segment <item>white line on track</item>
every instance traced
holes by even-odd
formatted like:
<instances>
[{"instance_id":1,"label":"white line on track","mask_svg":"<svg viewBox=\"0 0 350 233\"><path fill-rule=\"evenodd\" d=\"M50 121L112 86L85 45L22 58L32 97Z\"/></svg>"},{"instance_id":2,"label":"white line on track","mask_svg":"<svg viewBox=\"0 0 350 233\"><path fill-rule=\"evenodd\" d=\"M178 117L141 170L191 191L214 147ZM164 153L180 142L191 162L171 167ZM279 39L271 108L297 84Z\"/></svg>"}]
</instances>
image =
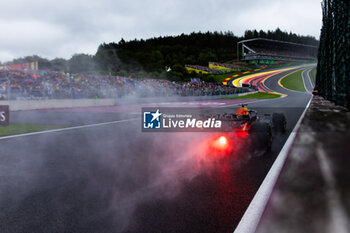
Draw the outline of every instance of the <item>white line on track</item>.
<instances>
[{"instance_id":1,"label":"white line on track","mask_svg":"<svg viewBox=\"0 0 350 233\"><path fill-rule=\"evenodd\" d=\"M312 69L311 67L307 73L308 80L310 84L310 85L312 88L313 89L309 91L311 91L311 94L314 88L314 83L312 82L310 74L311 72L314 68L313 66Z\"/></svg>"},{"instance_id":2,"label":"white line on track","mask_svg":"<svg viewBox=\"0 0 350 233\"><path fill-rule=\"evenodd\" d=\"M302 79L305 91L308 92L309 92L308 88L306 86L304 78L304 74L306 70L307 69L304 69L301 75L302 77Z\"/></svg>"},{"instance_id":3,"label":"white line on track","mask_svg":"<svg viewBox=\"0 0 350 233\"><path fill-rule=\"evenodd\" d=\"M38 135L48 133L52 133L66 131L80 129L94 127L102 126L107 125L136 120L140 120L142 118L129 118L131 119L126 119L122 120L107 122L93 124L77 126L63 128L50 130L41 131L28 133L14 135L4 136L0 137L0 140L8 139L27 136ZM235 104L222 106L203 108L206 109L210 109L221 108L237 106L243 104L241 103L243 102ZM246 104L261 102L265 101L269 101L271 99L263 99L265 100L260 100L249 102Z\"/></svg>"},{"instance_id":4,"label":"white line on track","mask_svg":"<svg viewBox=\"0 0 350 233\"><path fill-rule=\"evenodd\" d=\"M49 130L35 132L22 134L6 136L0 137L0 140L27 136L38 135L48 133L60 132L65 131L80 129L94 127L102 126L107 125L115 124L123 122L131 121L135 120L139 120L142 118L132 118L130 119L120 120L116 121L106 122L93 124L78 126L69 127L65 128Z\"/></svg>"},{"instance_id":5,"label":"white line on track","mask_svg":"<svg viewBox=\"0 0 350 233\"><path fill-rule=\"evenodd\" d=\"M242 100L242 102L230 105L220 106L216 107L206 108L207 109L214 109L219 108L232 107L243 104L252 104L260 102L267 101L276 100L274 99L260 99L262 100L258 100L249 102L243 102ZM279 99L281 98L277 98L275 99ZM246 99L241 99L244 100Z\"/></svg>"},{"instance_id":6,"label":"white line on track","mask_svg":"<svg viewBox=\"0 0 350 233\"><path fill-rule=\"evenodd\" d=\"M315 70L315 67L311 67L313 68L310 68L309 72L307 73L308 79L310 83L312 88L311 92L311 94L315 86L315 82L314 84L310 75L311 72L314 68Z\"/></svg>"},{"instance_id":7,"label":"white line on track","mask_svg":"<svg viewBox=\"0 0 350 233\"><path fill-rule=\"evenodd\" d=\"M254 233L256 230L266 206L270 198L273 189L284 165L290 150L297 134L297 132L308 108L309 108L312 99L311 97L304 111L295 126L282 149L277 157L275 161L251 202L242 218L234 232L235 233Z\"/></svg>"},{"instance_id":8,"label":"white line on track","mask_svg":"<svg viewBox=\"0 0 350 233\"><path fill-rule=\"evenodd\" d=\"M315 87L315 82L314 84L313 78L312 80L310 74L313 69L315 69L315 67L314 67L311 69L310 70L308 73L309 79L310 77L310 82L313 88Z\"/></svg>"},{"instance_id":9,"label":"white line on track","mask_svg":"<svg viewBox=\"0 0 350 233\"><path fill-rule=\"evenodd\" d=\"M306 85L306 80L304 79L307 79L310 84L311 87L312 85L310 79L309 72L310 72L312 68L308 69L303 70L302 74L302 78L305 90L306 90L306 92L311 94L312 92L308 89ZM306 76L305 74L306 72Z\"/></svg>"}]
</instances>

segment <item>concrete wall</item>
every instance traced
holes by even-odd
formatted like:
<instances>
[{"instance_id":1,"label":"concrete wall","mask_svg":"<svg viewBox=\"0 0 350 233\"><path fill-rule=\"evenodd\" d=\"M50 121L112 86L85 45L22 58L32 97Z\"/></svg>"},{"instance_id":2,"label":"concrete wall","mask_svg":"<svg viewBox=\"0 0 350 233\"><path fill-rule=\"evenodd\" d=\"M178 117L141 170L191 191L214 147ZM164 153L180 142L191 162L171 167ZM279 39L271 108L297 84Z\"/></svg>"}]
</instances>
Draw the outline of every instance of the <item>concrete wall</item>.
<instances>
[{"instance_id":1,"label":"concrete wall","mask_svg":"<svg viewBox=\"0 0 350 233\"><path fill-rule=\"evenodd\" d=\"M69 99L35 100L18 100L4 101L0 101L0 105L10 105L10 111L30 110L41 109L64 108L92 107L105 106L109 106L125 104L146 103L157 103L161 102L182 101L205 100L219 99L225 97L242 96L244 95L258 93L255 91L251 92L229 95L215 96L194 96L162 97L135 98L111 99Z\"/></svg>"},{"instance_id":2,"label":"concrete wall","mask_svg":"<svg viewBox=\"0 0 350 233\"><path fill-rule=\"evenodd\" d=\"M69 108L86 107L107 106L114 105L115 103L115 99L60 99L58 100L18 100L4 101L0 101L0 105L9 105L10 107L10 111L27 110L43 109L58 108Z\"/></svg>"}]
</instances>

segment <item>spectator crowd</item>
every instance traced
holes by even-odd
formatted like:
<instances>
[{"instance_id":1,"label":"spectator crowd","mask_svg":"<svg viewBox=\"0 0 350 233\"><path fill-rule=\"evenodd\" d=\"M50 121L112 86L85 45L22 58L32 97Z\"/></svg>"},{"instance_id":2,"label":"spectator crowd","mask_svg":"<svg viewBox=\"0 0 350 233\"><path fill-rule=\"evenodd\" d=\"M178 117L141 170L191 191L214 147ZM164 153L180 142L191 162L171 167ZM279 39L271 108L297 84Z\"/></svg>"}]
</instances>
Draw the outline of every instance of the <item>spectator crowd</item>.
<instances>
[{"instance_id":1,"label":"spectator crowd","mask_svg":"<svg viewBox=\"0 0 350 233\"><path fill-rule=\"evenodd\" d=\"M56 99L71 98L75 99L84 98L121 98L126 96L145 97L170 96L179 95L184 96L219 95L234 94L249 91L247 88L237 88L224 86L220 83L208 83L200 81L192 82L171 82L167 80L153 79L135 79L130 77L76 74L72 74L52 71L4 70L0 71L0 99L30 99Z\"/></svg>"}]
</instances>

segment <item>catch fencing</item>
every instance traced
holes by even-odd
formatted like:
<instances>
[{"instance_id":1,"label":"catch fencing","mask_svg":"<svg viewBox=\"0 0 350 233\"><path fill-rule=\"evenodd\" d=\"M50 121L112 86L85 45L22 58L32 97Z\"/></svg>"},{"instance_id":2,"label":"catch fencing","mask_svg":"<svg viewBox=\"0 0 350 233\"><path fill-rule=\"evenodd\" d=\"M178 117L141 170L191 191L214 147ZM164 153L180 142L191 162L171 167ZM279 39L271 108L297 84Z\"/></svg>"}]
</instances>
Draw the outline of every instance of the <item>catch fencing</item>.
<instances>
[{"instance_id":1,"label":"catch fencing","mask_svg":"<svg viewBox=\"0 0 350 233\"><path fill-rule=\"evenodd\" d=\"M321 96L337 104L350 108L350 0L325 0L322 2L323 14L323 25L321 30L320 43L318 57L318 61L316 83L316 88Z\"/></svg>"}]
</instances>

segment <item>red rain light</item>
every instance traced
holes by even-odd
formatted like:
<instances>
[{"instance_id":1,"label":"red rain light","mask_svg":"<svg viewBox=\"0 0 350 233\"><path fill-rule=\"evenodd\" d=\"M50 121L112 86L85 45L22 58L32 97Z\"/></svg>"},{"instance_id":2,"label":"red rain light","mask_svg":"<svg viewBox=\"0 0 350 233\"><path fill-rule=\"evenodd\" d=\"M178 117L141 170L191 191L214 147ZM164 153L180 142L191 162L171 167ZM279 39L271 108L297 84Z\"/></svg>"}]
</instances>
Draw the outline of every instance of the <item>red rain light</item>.
<instances>
[{"instance_id":1,"label":"red rain light","mask_svg":"<svg viewBox=\"0 0 350 233\"><path fill-rule=\"evenodd\" d=\"M221 136L218 140L221 145L223 145L227 144L227 140L225 136Z\"/></svg>"},{"instance_id":2,"label":"red rain light","mask_svg":"<svg viewBox=\"0 0 350 233\"><path fill-rule=\"evenodd\" d=\"M222 136L218 137L218 138L214 140L212 144L213 148L220 150L226 150L229 146L228 140L226 136Z\"/></svg>"}]
</instances>

